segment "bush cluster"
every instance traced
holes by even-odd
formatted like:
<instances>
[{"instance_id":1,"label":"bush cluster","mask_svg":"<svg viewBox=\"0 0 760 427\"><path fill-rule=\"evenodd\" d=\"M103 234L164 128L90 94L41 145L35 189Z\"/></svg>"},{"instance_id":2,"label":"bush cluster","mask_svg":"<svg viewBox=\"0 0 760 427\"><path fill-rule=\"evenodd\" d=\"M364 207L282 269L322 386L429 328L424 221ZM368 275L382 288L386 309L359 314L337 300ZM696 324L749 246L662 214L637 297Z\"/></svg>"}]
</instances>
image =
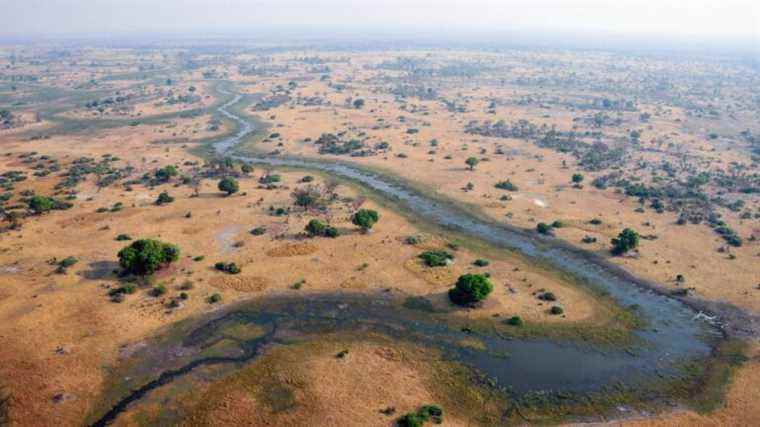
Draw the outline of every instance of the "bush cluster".
<instances>
[{"instance_id":1,"label":"bush cluster","mask_svg":"<svg viewBox=\"0 0 760 427\"><path fill-rule=\"evenodd\" d=\"M238 274L241 272L241 268L238 266L233 262L228 263L222 262L218 262L213 266L216 270L225 272L231 274Z\"/></svg>"},{"instance_id":2,"label":"bush cluster","mask_svg":"<svg viewBox=\"0 0 760 427\"><path fill-rule=\"evenodd\" d=\"M420 427L427 421L431 421L435 424L441 424L443 419L443 411L438 405L424 405L415 412L411 412L404 415L397 420L398 427Z\"/></svg>"},{"instance_id":3,"label":"bush cluster","mask_svg":"<svg viewBox=\"0 0 760 427\"><path fill-rule=\"evenodd\" d=\"M432 267L436 267L445 266L449 264L454 258L452 254L446 251L442 250L430 250L422 253L418 256L427 266Z\"/></svg>"},{"instance_id":4,"label":"bush cluster","mask_svg":"<svg viewBox=\"0 0 760 427\"><path fill-rule=\"evenodd\" d=\"M311 237L320 236L334 238L339 236L338 230L334 227L324 223L317 219L313 219L305 226L305 230Z\"/></svg>"}]
</instances>

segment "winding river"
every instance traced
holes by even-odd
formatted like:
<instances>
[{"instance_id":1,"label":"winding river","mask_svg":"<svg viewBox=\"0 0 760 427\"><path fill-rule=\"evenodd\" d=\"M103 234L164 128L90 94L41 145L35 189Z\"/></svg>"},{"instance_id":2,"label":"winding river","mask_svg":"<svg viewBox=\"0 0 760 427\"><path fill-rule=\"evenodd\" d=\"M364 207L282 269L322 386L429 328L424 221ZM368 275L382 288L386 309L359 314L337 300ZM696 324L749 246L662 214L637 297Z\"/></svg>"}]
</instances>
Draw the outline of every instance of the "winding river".
<instances>
[{"instance_id":1,"label":"winding river","mask_svg":"<svg viewBox=\"0 0 760 427\"><path fill-rule=\"evenodd\" d=\"M537 391L583 392L598 391L615 384L635 385L651 379L679 377L683 363L709 358L714 344L723 336L720 327L710 323L681 301L652 290L647 282L637 279L622 269L577 249L471 215L455 206L439 202L382 176L356 168L344 163L295 158L233 155L231 149L254 130L252 123L229 110L243 98L239 95L217 109L220 113L238 124L237 132L213 144L218 154L260 164L312 169L352 180L404 206L421 220L463 233L494 245L516 251L551 268L571 275L608 294L622 307L634 306L647 325L633 332L639 342L634 349L599 348L567 340L533 339L513 339L492 334L475 334L484 345L483 351L462 348L454 344L474 333L450 328L438 315L406 309L381 296L327 296L309 298L279 297L234 308L209 320L200 322L181 340L163 348L146 350L136 356L145 365L164 366L172 350L179 346L193 356L178 358L150 381L139 383L136 374L119 388L133 391L112 401L110 410L93 424L104 425L113 420L130 405L145 397L151 391L193 371L199 366L228 363L238 365L257 356L262 345L277 341L279 333L312 331L327 324L332 328L347 331L360 329L377 330L385 334L438 348L463 363L477 369L517 395ZM225 356L205 357L202 349L221 335L230 322L256 325L270 331L263 336L241 341Z\"/></svg>"}]
</instances>

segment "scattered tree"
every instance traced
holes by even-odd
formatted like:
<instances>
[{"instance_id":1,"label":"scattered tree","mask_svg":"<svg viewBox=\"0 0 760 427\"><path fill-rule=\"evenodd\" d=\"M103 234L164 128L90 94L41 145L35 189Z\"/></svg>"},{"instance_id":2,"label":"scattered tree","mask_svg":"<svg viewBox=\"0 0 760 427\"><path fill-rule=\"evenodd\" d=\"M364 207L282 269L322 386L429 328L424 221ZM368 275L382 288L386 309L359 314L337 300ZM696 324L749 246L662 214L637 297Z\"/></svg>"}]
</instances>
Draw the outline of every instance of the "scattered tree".
<instances>
[{"instance_id":1,"label":"scattered tree","mask_svg":"<svg viewBox=\"0 0 760 427\"><path fill-rule=\"evenodd\" d=\"M240 267L238 266L233 262L228 263L222 262L218 262L213 266L216 270L225 272L231 274L238 274L242 271Z\"/></svg>"},{"instance_id":2,"label":"scattered tree","mask_svg":"<svg viewBox=\"0 0 760 427\"><path fill-rule=\"evenodd\" d=\"M474 170L475 166L481 161L478 158L474 157L468 157L465 162L471 171Z\"/></svg>"},{"instance_id":3,"label":"scattered tree","mask_svg":"<svg viewBox=\"0 0 760 427\"><path fill-rule=\"evenodd\" d=\"M41 214L47 212L55 208L55 202L52 198L43 196L36 195L29 199L28 205L30 210L35 214Z\"/></svg>"},{"instance_id":4,"label":"scattered tree","mask_svg":"<svg viewBox=\"0 0 760 427\"><path fill-rule=\"evenodd\" d=\"M495 188L510 191L518 191L518 187L514 184L508 179L507 180L498 182L495 184Z\"/></svg>"},{"instance_id":5,"label":"scattered tree","mask_svg":"<svg viewBox=\"0 0 760 427\"><path fill-rule=\"evenodd\" d=\"M546 235L551 234L552 227L548 224L541 222L537 224L536 229L538 233Z\"/></svg>"},{"instance_id":6,"label":"scattered tree","mask_svg":"<svg viewBox=\"0 0 760 427\"><path fill-rule=\"evenodd\" d=\"M452 254L446 251L442 250L428 250L419 255L419 257L427 266L432 267L439 267L448 265L455 258Z\"/></svg>"},{"instance_id":7,"label":"scattered tree","mask_svg":"<svg viewBox=\"0 0 760 427\"><path fill-rule=\"evenodd\" d=\"M225 177L219 181L218 186L218 190L225 192L227 196L228 196L239 191L239 186L238 181L231 177Z\"/></svg>"},{"instance_id":8,"label":"scattered tree","mask_svg":"<svg viewBox=\"0 0 760 427\"><path fill-rule=\"evenodd\" d=\"M365 232L369 231L379 220L379 215L377 211L368 209L360 209L353 215L352 219L352 223L360 227Z\"/></svg>"},{"instance_id":9,"label":"scattered tree","mask_svg":"<svg viewBox=\"0 0 760 427\"><path fill-rule=\"evenodd\" d=\"M512 326L522 326L524 323L522 319L518 316L514 316L507 319L505 323Z\"/></svg>"},{"instance_id":10,"label":"scattered tree","mask_svg":"<svg viewBox=\"0 0 760 427\"><path fill-rule=\"evenodd\" d=\"M336 228L324 223L317 219L313 219L306 225L305 230L309 235L313 237L320 236L329 237L333 238L338 237L339 233Z\"/></svg>"},{"instance_id":11,"label":"scattered tree","mask_svg":"<svg viewBox=\"0 0 760 427\"><path fill-rule=\"evenodd\" d=\"M449 296L452 302L459 305L466 306L475 304L485 299L493 290L493 286L489 279L484 275L478 274L466 274L459 277L454 288L449 290Z\"/></svg>"},{"instance_id":12,"label":"scattered tree","mask_svg":"<svg viewBox=\"0 0 760 427\"><path fill-rule=\"evenodd\" d=\"M171 203L174 201L174 197L170 196L167 191L162 191L159 195L155 202L156 205L160 206L166 204Z\"/></svg>"},{"instance_id":13,"label":"scattered tree","mask_svg":"<svg viewBox=\"0 0 760 427\"><path fill-rule=\"evenodd\" d=\"M640 237L637 232L630 228L625 228L618 236L617 238L613 238L611 242L613 247L612 248L612 253L615 255L620 255L637 248L639 243Z\"/></svg>"},{"instance_id":14,"label":"scattered tree","mask_svg":"<svg viewBox=\"0 0 760 427\"><path fill-rule=\"evenodd\" d=\"M305 187L297 188L291 193L295 204L306 209L322 207L325 203L322 189L318 186L314 185L310 185Z\"/></svg>"},{"instance_id":15,"label":"scattered tree","mask_svg":"<svg viewBox=\"0 0 760 427\"><path fill-rule=\"evenodd\" d=\"M136 274L141 276L150 275L162 267L178 260L180 252L178 246L152 239L140 239L118 252L119 263L126 273Z\"/></svg>"},{"instance_id":16,"label":"scattered tree","mask_svg":"<svg viewBox=\"0 0 760 427\"><path fill-rule=\"evenodd\" d=\"M177 168L173 165L168 165L164 167L156 170L154 174L156 178L159 182L167 182L173 177L177 176L178 172Z\"/></svg>"}]
</instances>

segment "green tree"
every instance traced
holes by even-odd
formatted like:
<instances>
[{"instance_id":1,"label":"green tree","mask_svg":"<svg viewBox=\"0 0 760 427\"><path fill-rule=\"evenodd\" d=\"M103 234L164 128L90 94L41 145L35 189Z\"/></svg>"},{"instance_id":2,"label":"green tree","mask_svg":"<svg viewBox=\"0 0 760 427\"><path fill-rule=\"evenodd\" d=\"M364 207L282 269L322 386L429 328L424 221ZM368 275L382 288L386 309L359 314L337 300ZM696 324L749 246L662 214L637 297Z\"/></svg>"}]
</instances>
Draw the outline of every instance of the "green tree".
<instances>
[{"instance_id":1,"label":"green tree","mask_svg":"<svg viewBox=\"0 0 760 427\"><path fill-rule=\"evenodd\" d=\"M143 276L152 274L160 268L178 260L180 251L176 245L171 244L152 239L139 239L118 252L119 263L125 272Z\"/></svg>"},{"instance_id":2,"label":"green tree","mask_svg":"<svg viewBox=\"0 0 760 427\"><path fill-rule=\"evenodd\" d=\"M369 230L377 223L379 219L379 215L377 211L366 209L360 209L353 215L352 219L352 223L360 227L365 232Z\"/></svg>"},{"instance_id":3,"label":"green tree","mask_svg":"<svg viewBox=\"0 0 760 427\"><path fill-rule=\"evenodd\" d=\"M161 192L155 202L156 205L160 206L166 204L171 203L174 201L174 197L170 196L165 190L164 192Z\"/></svg>"},{"instance_id":4,"label":"green tree","mask_svg":"<svg viewBox=\"0 0 760 427\"><path fill-rule=\"evenodd\" d=\"M638 233L634 230L630 228L626 228L617 236L619 237L611 239L612 247L612 253L615 255L620 255L637 248L639 243L640 237Z\"/></svg>"},{"instance_id":5,"label":"green tree","mask_svg":"<svg viewBox=\"0 0 760 427\"><path fill-rule=\"evenodd\" d=\"M364 104L365 106L365 101L362 99L356 99L353 103L354 108L359 109L363 108Z\"/></svg>"},{"instance_id":6,"label":"green tree","mask_svg":"<svg viewBox=\"0 0 760 427\"><path fill-rule=\"evenodd\" d=\"M154 174L157 180L161 182L167 182L173 177L177 176L178 172L177 168L173 165L168 165L156 170Z\"/></svg>"},{"instance_id":7,"label":"green tree","mask_svg":"<svg viewBox=\"0 0 760 427\"><path fill-rule=\"evenodd\" d=\"M225 192L228 196L239 191L239 186L238 181L231 177L225 177L219 181L218 186L218 190Z\"/></svg>"},{"instance_id":8,"label":"green tree","mask_svg":"<svg viewBox=\"0 0 760 427\"><path fill-rule=\"evenodd\" d=\"M466 274L459 277L454 288L449 290L449 298L456 304L464 306L475 304L485 299L493 290L493 286L489 279L485 276L480 274Z\"/></svg>"},{"instance_id":9,"label":"green tree","mask_svg":"<svg viewBox=\"0 0 760 427\"><path fill-rule=\"evenodd\" d=\"M324 203L323 196L320 187L312 185L300 188L296 188L291 194L291 198L292 196L295 204L304 208L321 207Z\"/></svg>"},{"instance_id":10,"label":"green tree","mask_svg":"<svg viewBox=\"0 0 760 427\"><path fill-rule=\"evenodd\" d=\"M318 236L322 236L326 237L335 238L339 236L339 232L337 228L324 223L317 219L313 219L306 225L305 230L309 235L313 237Z\"/></svg>"},{"instance_id":11,"label":"green tree","mask_svg":"<svg viewBox=\"0 0 760 427\"><path fill-rule=\"evenodd\" d=\"M481 161L475 157L468 157L465 162L471 171L474 170L475 166Z\"/></svg>"},{"instance_id":12,"label":"green tree","mask_svg":"<svg viewBox=\"0 0 760 427\"><path fill-rule=\"evenodd\" d=\"M550 234L552 229L552 227L548 224L541 222L537 224L536 229L538 233L543 234Z\"/></svg>"},{"instance_id":13,"label":"green tree","mask_svg":"<svg viewBox=\"0 0 760 427\"><path fill-rule=\"evenodd\" d=\"M28 203L29 209L33 211L36 214L41 214L47 212L55 208L55 202L52 198L43 196L35 195L30 199Z\"/></svg>"},{"instance_id":14,"label":"green tree","mask_svg":"<svg viewBox=\"0 0 760 427\"><path fill-rule=\"evenodd\" d=\"M418 256L427 266L432 267L439 267L448 265L454 258L454 256L448 252L443 250L429 250L422 253Z\"/></svg>"},{"instance_id":15,"label":"green tree","mask_svg":"<svg viewBox=\"0 0 760 427\"><path fill-rule=\"evenodd\" d=\"M253 172L254 168L250 164L246 163L244 163L241 167L241 171L246 174L249 174Z\"/></svg>"},{"instance_id":16,"label":"green tree","mask_svg":"<svg viewBox=\"0 0 760 427\"><path fill-rule=\"evenodd\" d=\"M579 173L576 173L572 175L572 181L575 185L579 185L584 179L584 177L583 175Z\"/></svg>"},{"instance_id":17,"label":"green tree","mask_svg":"<svg viewBox=\"0 0 760 427\"><path fill-rule=\"evenodd\" d=\"M324 234L327 225L317 219L313 219L306 225L305 230L309 235L314 236L320 236Z\"/></svg>"}]
</instances>

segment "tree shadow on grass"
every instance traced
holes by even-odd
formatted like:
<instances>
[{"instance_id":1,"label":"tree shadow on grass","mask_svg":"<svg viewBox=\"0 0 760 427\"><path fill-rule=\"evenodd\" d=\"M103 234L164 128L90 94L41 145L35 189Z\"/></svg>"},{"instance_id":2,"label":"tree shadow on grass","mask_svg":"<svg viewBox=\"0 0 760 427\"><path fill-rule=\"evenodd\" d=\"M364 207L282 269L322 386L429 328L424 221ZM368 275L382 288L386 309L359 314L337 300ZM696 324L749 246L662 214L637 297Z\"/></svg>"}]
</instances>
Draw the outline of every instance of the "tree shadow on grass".
<instances>
[{"instance_id":1,"label":"tree shadow on grass","mask_svg":"<svg viewBox=\"0 0 760 427\"><path fill-rule=\"evenodd\" d=\"M87 269L80 272L79 273L83 278L91 280L100 280L108 278L113 278L118 275L114 272L119 270L119 263L112 261L98 261L88 264Z\"/></svg>"}]
</instances>

